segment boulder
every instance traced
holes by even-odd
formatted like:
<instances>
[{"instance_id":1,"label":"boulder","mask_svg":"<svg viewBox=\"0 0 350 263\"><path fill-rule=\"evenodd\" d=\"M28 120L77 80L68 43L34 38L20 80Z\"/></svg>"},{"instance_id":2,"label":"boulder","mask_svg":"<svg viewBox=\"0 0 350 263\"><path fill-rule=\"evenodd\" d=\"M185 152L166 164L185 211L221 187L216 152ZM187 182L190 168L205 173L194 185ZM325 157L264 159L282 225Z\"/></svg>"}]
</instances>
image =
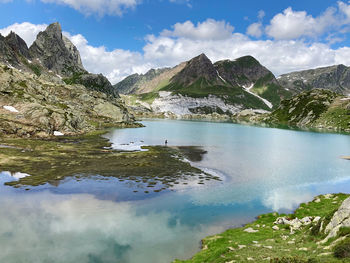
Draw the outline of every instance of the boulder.
<instances>
[{"instance_id":1,"label":"boulder","mask_svg":"<svg viewBox=\"0 0 350 263\"><path fill-rule=\"evenodd\" d=\"M342 204L339 208L334 214L331 220L325 228L324 232L329 235L325 238L325 239L321 241L321 243L325 243L326 242L331 238L335 237L341 227L350 227L350 196L349 198L345 199Z\"/></svg>"}]
</instances>

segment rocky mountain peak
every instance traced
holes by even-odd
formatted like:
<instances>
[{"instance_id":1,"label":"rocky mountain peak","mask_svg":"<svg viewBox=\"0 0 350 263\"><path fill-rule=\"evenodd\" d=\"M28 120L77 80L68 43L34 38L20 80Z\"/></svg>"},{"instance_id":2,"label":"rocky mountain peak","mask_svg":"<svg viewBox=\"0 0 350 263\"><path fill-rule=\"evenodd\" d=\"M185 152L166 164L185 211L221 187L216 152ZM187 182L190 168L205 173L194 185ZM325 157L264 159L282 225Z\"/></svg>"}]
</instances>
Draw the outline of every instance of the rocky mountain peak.
<instances>
[{"instance_id":1,"label":"rocky mountain peak","mask_svg":"<svg viewBox=\"0 0 350 263\"><path fill-rule=\"evenodd\" d=\"M264 83L260 84L278 84L272 72L260 64L258 60L251 56L245 56L232 60L222 60L215 63L214 65L216 69L222 77L230 83L235 86L248 86L254 84L259 80Z\"/></svg>"},{"instance_id":2,"label":"rocky mountain peak","mask_svg":"<svg viewBox=\"0 0 350 263\"><path fill-rule=\"evenodd\" d=\"M85 73L86 71L83 66L81 60L79 52L70 40L62 35L62 31L61 27L59 23L53 23L48 26L45 31L39 33L36 39L30 48L29 47L30 55L33 57L38 58L45 67L50 70L65 77L70 77L77 73Z\"/></svg>"},{"instance_id":3,"label":"rocky mountain peak","mask_svg":"<svg viewBox=\"0 0 350 263\"><path fill-rule=\"evenodd\" d=\"M0 61L3 62L8 65L9 63L12 67L12 65L18 65L19 63L18 57L17 56L13 49L7 44L6 39L5 37L0 34Z\"/></svg>"},{"instance_id":4,"label":"rocky mountain peak","mask_svg":"<svg viewBox=\"0 0 350 263\"><path fill-rule=\"evenodd\" d=\"M30 58L29 50L27 45L25 41L22 38L12 31L11 31L9 35L5 37L5 40L8 46L12 48L13 51L25 57L26 58Z\"/></svg>"},{"instance_id":5,"label":"rocky mountain peak","mask_svg":"<svg viewBox=\"0 0 350 263\"><path fill-rule=\"evenodd\" d=\"M214 81L219 80L220 82L217 72L212 63L206 55L202 53L199 56L195 57L187 62L185 67L176 75L172 78L172 82L175 82L182 85L190 85L201 78L211 82Z\"/></svg>"},{"instance_id":6,"label":"rocky mountain peak","mask_svg":"<svg viewBox=\"0 0 350 263\"><path fill-rule=\"evenodd\" d=\"M57 22L50 24L46 29L45 31L47 35L52 36L54 36L58 38L62 38L62 30L61 25Z\"/></svg>"}]
</instances>

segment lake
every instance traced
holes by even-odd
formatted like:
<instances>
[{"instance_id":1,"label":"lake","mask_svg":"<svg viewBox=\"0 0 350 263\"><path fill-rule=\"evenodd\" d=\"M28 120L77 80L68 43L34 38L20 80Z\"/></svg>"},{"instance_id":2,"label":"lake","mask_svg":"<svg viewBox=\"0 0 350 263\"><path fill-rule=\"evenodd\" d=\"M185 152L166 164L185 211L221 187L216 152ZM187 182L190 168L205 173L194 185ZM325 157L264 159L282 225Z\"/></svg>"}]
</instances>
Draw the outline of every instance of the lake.
<instances>
[{"instance_id":1,"label":"lake","mask_svg":"<svg viewBox=\"0 0 350 263\"><path fill-rule=\"evenodd\" d=\"M56 186L46 184L27 191L2 185L3 183L24 176L19 173L14 174L4 171L0 173L0 262L14 263L23 262L121 262L125 263L142 262L147 263L170 262L176 258L183 259L189 258L200 249L200 240L206 236L221 232L230 227L236 227L253 220L259 214L272 211L287 212L296 208L300 203L312 200L315 195L334 192L350 193L350 162L339 158L343 155L350 155L350 135L330 134L282 129L256 127L225 123L166 120L150 120L142 122L146 128L126 129L115 129L104 135L112 142L115 149L138 150L143 145L163 145L166 139L169 146L201 146L207 153L191 164L219 177L221 181L209 181L204 185L195 183L175 186L171 191L147 194L143 192L136 193L132 191L135 186L115 179L97 180L93 177L78 181L70 177Z\"/></svg>"}]
</instances>

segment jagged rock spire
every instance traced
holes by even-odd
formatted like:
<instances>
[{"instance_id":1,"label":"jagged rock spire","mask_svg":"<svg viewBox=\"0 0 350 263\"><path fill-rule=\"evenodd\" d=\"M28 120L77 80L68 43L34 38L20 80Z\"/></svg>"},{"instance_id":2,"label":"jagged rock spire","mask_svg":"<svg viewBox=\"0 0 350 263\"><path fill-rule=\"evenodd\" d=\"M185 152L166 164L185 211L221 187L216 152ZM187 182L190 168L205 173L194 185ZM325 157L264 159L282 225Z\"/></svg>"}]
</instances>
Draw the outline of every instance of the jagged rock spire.
<instances>
[{"instance_id":1,"label":"jagged rock spire","mask_svg":"<svg viewBox=\"0 0 350 263\"><path fill-rule=\"evenodd\" d=\"M61 26L58 22L48 25L45 31L39 33L36 39L32 45L29 49L31 56L39 59L43 65L48 69L56 73L66 77L72 76L76 73L85 73L86 71L83 66L81 60L79 51L77 49L69 39L62 35L62 31Z\"/></svg>"}]
</instances>

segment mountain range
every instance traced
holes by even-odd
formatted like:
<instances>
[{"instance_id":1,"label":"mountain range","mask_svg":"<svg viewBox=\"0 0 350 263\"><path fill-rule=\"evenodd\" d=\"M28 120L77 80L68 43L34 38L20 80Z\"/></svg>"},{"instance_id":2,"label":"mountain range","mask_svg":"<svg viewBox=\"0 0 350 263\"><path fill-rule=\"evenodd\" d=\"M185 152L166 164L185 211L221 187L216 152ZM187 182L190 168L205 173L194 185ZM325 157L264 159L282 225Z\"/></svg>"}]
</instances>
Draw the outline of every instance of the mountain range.
<instances>
[{"instance_id":1,"label":"mountain range","mask_svg":"<svg viewBox=\"0 0 350 263\"><path fill-rule=\"evenodd\" d=\"M235 60L224 60L212 63L204 53L186 62L180 64L173 68L152 69L145 74L134 74L126 78L114 86L121 94L137 94L141 99L155 98L157 105L164 104L174 104L174 110L177 111L176 106L181 97L188 102L181 106L187 108L187 113L199 113L209 111L216 112L228 112L232 114L244 109L249 108L265 110L270 110L279 105L281 99L290 97L291 93L279 85L273 73L259 63L256 59L251 56L242 57ZM217 102L226 106L221 108L214 104Z\"/></svg>"}]
</instances>

